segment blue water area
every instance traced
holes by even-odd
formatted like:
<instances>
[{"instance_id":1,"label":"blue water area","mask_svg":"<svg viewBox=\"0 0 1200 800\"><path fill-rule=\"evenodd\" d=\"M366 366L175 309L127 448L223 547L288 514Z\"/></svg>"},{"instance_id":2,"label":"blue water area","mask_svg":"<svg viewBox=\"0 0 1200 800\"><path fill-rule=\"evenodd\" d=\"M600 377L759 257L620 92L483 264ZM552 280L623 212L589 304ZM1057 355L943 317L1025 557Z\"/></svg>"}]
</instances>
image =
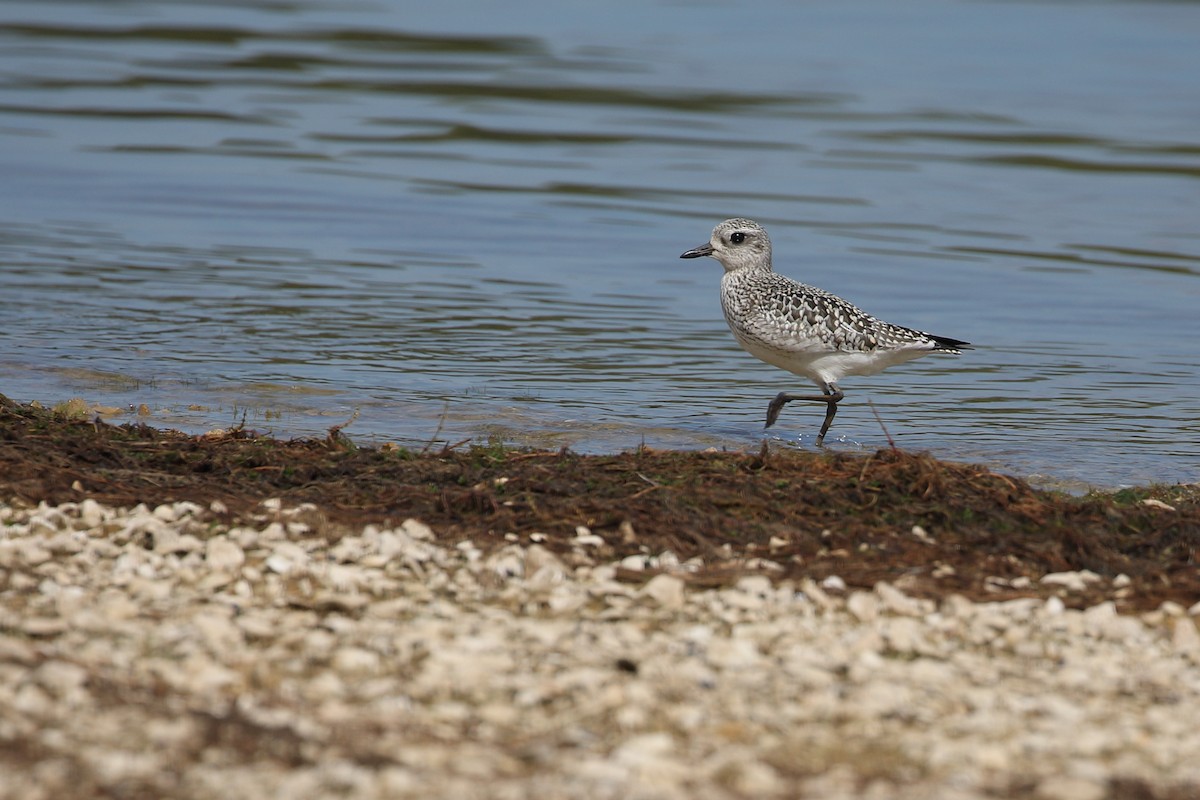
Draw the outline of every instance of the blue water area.
<instances>
[{"instance_id":1,"label":"blue water area","mask_svg":"<svg viewBox=\"0 0 1200 800\"><path fill-rule=\"evenodd\" d=\"M977 344L960 358L929 358L841 385L847 394L827 445L870 452L889 443L992 466L1065 488L1200 480L1200 82L1200 3L784 2L549 3L128 2L0 4L0 393L50 404L80 396L115 419L200 431L242 423L283 437L316 435L349 419L352 438L421 447L487 439L596 452L639 446L757 448L767 401L779 391L810 388L740 351L720 318L717 263L677 259L727 216L752 216L771 230L778 271L837 293L884 319ZM769 433L780 446L812 447L823 411L796 403Z\"/></svg>"}]
</instances>

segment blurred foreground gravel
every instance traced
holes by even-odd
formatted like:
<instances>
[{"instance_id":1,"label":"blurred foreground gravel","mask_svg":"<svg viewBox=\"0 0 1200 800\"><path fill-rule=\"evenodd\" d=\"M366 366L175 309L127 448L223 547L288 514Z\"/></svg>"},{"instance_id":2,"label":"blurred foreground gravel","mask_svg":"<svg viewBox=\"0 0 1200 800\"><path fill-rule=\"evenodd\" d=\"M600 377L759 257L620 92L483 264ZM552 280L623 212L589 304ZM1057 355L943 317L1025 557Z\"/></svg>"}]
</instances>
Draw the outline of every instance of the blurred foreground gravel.
<instances>
[{"instance_id":1,"label":"blurred foreground gravel","mask_svg":"<svg viewBox=\"0 0 1200 800\"><path fill-rule=\"evenodd\" d=\"M617 581L640 563L599 564L589 555L603 540L580 528L569 559L534 544L484 552L469 542L446 542L416 519L395 529L333 530L315 507L264 502L261 516L230 526L194 503L116 511L86 500L57 507L0 508L0 798L125 797L245 798L290 797L630 798L905 797L1183 798L1200 796L1200 607L1171 604L1138 616L1118 615L1112 602L1072 611L1058 597L975 604L953 594L938 601L911 598L889 584L847 593L836 579L795 584L752 575L728 589L698 589L682 580L690 566L664 552L641 562L667 571L644 581ZM1054 575L1066 594L1089 574Z\"/></svg>"}]
</instances>

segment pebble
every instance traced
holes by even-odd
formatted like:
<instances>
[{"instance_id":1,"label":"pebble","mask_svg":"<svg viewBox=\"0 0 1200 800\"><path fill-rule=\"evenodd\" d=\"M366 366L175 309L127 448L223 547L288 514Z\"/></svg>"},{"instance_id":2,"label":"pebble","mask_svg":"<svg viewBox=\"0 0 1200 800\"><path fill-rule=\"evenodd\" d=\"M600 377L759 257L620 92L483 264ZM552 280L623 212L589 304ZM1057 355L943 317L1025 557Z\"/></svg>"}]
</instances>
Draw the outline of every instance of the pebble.
<instances>
[{"instance_id":1,"label":"pebble","mask_svg":"<svg viewBox=\"0 0 1200 800\"><path fill-rule=\"evenodd\" d=\"M921 600L907 596L901 591L888 583L880 582L875 585L874 592L879 598L882 608L894 614L906 616L919 616L929 613L933 610L933 602L925 600Z\"/></svg>"},{"instance_id":2,"label":"pebble","mask_svg":"<svg viewBox=\"0 0 1200 800\"><path fill-rule=\"evenodd\" d=\"M1069 591L1084 591L1090 583L1101 581L1101 576L1089 570L1048 573L1039 579L1042 584L1063 586Z\"/></svg>"},{"instance_id":3,"label":"pebble","mask_svg":"<svg viewBox=\"0 0 1200 800\"><path fill-rule=\"evenodd\" d=\"M1127 779L1151 796L1184 796L1199 788L1200 606L1169 603L1146 615L1125 615L1110 601L1075 611L1058 597L977 604L954 594L936 603L905 594L903 583L851 589L839 578L775 582L767 566L721 589L691 585L680 576L691 567L669 551L604 562L607 544L591 530L577 530L567 557L542 546L550 537L496 534L503 547L443 539L418 519L321 538L320 510L275 499L260 506L266 518L229 521L220 503L112 509L88 499L55 507L0 507L0 741L28 741L21 769L5 772L0 799L65 796L88 791L160 796L283 796L646 797L938 796L981 800L1020 789L1036 797L1097 800ZM1103 579L1083 570L1034 579L1072 593Z\"/></svg>"},{"instance_id":4,"label":"pebble","mask_svg":"<svg viewBox=\"0 0 1200 800\"><path fill-rule=\"evenodd\" d=\"M215 537L208 540L205 550L205 557L208 565L211 569L226 572L233 572L239 569L245 562L245 555L243 550L238 544L227 537Z\"/></svg>"},{"instance_id":5,"label":"pebble","mask_svg":"<svg viewBox=\"0 0 1200 800\"><path fill-rule=\"evenodd\" d=\"M821 583L822 588L829 591L840 592L846 591L847 586L844 580L838 576L833 575L825 578Z\"/></svg>"},{"instance_id":6,"label":"pebble","mask_svg":"<svg viewBox=\"0 0 1200 800\"><path fill-rule=\"evenodd\" d=\"M568 572L566 567L558 557L541 545L533 544L524 550L524 570L530 577L529 581L532 585L549 587L560 583L565 580Z\"/></svg>"},{"instance_id":7,"label":"pebble","mask_svg":"<svg viewBox=\"0 0 1200 800\"><path fill-rule=\"evenodd\" d=\"M637 554L625 557L619 563L620 567L628 570L637 571L643 571L654 566L652 558L645 555Z\"/></svg>"},{"instance_id":8,"label":"pebble","mask_svg":"<svg viewBox=\"0 0 1200 800\"><path fill-rule=\"evenodd\" d=\"M649 580L642 589L641 594L653 600L660 606L667 609L677 609L682 608L685 602L685 585L683 580L675 576L667 574L659 574Z\"/></svg>"},{"instance_id":9,"label":"pebble","mask_svg":"<svg viewBox=\"0 0 1200 800\"><path fill-rule=\"evenodd\" d=\"M357 647L345 647L337 650L332 659L332 665L338 673L357 675L373 674L381 670L382 660L378 654L369 650Z\"/></svg>"},{"instance_id":10,"label":"pebble","mask_svg":"<svg viewBox=\"0 0 1200 800\"><path fill-rule=\"evenodd\" d=\"M879 616L880 602L878 596L874 594L862 591L855 591L846 599L846 609L861 622L872 622Z\"/></svg>"},{"instance_id":11,"label":"pebble","mask_svg":"<svg viewBox=\"0 0 1200 800\"><path fill-rule=\"evenodd\" d=\"M599 547L605 545L605 540L601 537L592 533L590 529L585 526L577 526L576 531L576 535L572 542L572 544L578 547Z\"/></svg>"},{"instance_id":12,"label":"pebble","mask_svg":"<svg viewBox=\"0 0 1200 800\"><path fill-rule=\"evenodd\" d=\"M1102 783L1089 779L1064 776L1054 776L1045 779L1038 784L1036 796L1045 800L1102 800L1109 794L1106 786Z\"/></svg>"},{"instance_id":13,"label":"pebble","mask_svg":"<svg viewBox=\"0 0 1200 800\"><path fill-rule=\"evenodd\" d=\"M1177 651L1189 653L1200 653L1200 635L1197 631L1196 624L1189 618L1184 618L1175 621L1172 627L1172 644Z\"/></svg>"},{"instance_id":14,"label":"pebble","mask_svg":"<svg viewBox=\"0 0 1200 800\"><path fill-rule=\"evenodd\" d=\"M415 519L409 518L404 521L399 530L411 539L419 541L432 541L436 538L434 532L427 524Z\"/></svg>"},{"instance_id":15,"label":"pebble","mask_svg":"<svg viewBox=\"0 0 1200 800\"><path fill-rule=\"evenodd\" d=\"M106 510L97 502L91 498L86 498L78 505L79 521L81 528L85 530L98 528L106 519Z\"/></svg>"}]
</instances>

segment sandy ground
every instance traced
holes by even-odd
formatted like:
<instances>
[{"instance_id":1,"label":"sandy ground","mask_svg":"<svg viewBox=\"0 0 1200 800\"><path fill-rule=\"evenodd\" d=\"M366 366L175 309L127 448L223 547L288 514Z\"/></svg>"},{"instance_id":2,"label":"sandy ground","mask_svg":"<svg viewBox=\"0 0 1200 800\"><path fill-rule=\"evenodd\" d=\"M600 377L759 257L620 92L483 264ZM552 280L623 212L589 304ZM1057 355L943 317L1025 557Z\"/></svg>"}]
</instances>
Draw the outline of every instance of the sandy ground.
<instances>
[{"instance_id":1,"label":"sandy ground","mask_svg":"<svg viewBox=\"0 0 1200 800\"><path fill-rule=\"evenodd\" d=\"M419 520L335 530L317 508L267 501L256 513L230 519L226 508L182 502L120 510L85 500L52 506L0 505L0 798L124 797L249 798L276 797L682 798L701 797L1191 798L1200 796L1200 608L1169 601L1152 610L1120 614L1113 600L1081 605L1074 600L1100 583L1113 594L1131 579L1079 570L1032 578L1041 595L988 603L949 593L939 598L914 598L889 583L851 589L837 576L773 580L768 569L710 589L686 580L700 564L668 550L615 558L606 537L581 526L554 550L525 535L498 547L447 537Z\"/></svg>"}]
</instances>

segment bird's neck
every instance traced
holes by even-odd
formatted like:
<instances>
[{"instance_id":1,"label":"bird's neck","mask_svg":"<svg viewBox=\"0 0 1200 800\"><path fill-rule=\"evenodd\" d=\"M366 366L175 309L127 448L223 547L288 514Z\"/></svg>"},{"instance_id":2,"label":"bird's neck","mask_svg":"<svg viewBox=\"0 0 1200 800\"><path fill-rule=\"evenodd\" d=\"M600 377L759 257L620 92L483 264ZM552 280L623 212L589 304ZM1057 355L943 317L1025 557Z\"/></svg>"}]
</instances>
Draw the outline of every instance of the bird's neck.
<instances>
[{"instance_id":1,"label":"bird's neck","mask_svg":"<svg viewBox=\"0 0 1200 800\"><path fill-rule=\"evenodd\" d=\"M756 274L768 273L772 272L772 266L768 263L763 265L725 267L726 274L731 276L744 274L748 276Z\"/></svg>"}]
</instances>

